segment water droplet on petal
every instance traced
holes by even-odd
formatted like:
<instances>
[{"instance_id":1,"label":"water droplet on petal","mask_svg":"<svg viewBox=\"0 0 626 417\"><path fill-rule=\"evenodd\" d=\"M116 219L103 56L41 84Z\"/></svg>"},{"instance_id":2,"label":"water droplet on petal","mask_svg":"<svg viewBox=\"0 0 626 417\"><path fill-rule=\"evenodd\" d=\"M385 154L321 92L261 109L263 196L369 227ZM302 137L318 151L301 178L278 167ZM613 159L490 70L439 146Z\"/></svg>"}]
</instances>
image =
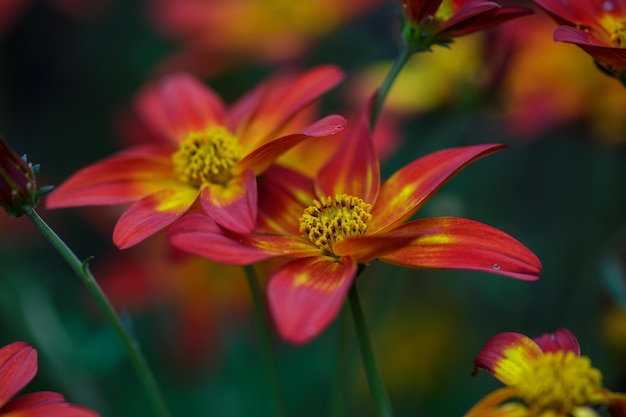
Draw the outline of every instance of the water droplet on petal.
<instances>
[{"instance_id":1,"label":"water droplet on petal","mask_svg":"<svg viewBox=\"0 0 626 417\"><path fill-rule=\"evenodd\" d=\"M493 266L492 266L494 270L500 270L501 268L502 267L498 264L493 264Z\"/></svg>"}]
</instances>

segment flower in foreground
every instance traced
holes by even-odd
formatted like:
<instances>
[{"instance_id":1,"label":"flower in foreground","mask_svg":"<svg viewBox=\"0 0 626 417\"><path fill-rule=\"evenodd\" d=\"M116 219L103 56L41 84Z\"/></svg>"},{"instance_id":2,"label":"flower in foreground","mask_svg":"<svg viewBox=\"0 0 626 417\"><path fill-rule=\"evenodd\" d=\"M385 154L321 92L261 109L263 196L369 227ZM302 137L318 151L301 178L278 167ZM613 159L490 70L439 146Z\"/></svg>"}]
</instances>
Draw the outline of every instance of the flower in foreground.
<instances>
[{"instance_id":1,"label":"flower in foreground","mask_svg":"<svg viewBox=\"0 0 626 417\"><path fill-rule=\"evenodd\" d=\"M486 0L402 0L404 11L405 25L403 31L404 38L416 51L427 50L434 44L445 45L451 42L453 38L465 35L490 28L511 19L532 13L530 9L518 7L503 7L497 3Z\"/></svg>"},{"instance_id":2,"label":"flower in foreground","mask_svg":"<svg viewBox=\"0 0 626 417\"><path fill-rule=\"evenodd\" d=\"M0 405L0 416L41 417L97 417L98 414L90 410L67 403L61 394L53 392L32 392L16 398L11 398L30 382L37 373L37 351L23 342L16 342L0 348Z\"/></svg>"},{"instance_id":3,"label":"flower in foreground","mask_svg":"<svg viewBox=\"0 0 626 417\"><path fill-rule=\"evenodd\" d=\"M532 339L522 334L509 332L498 334L489 339L475 360L475 368L486 370L506 385L485 397L467 413L465 417L499 416L504 417L563 417L576 416L596 417L600 415L592 406L605 405L611 417L626 416L626 395L612 392L602 387L602 373L592 366L589 357L581 356L579 344L573 333L565 329L559 329L553 334L545 334L537 338Z\"/></svg>"},{"instance_id":4,"label":"flower in foreground","mask_svg":"<svg viewBox=\"0 0 626 417\"><path fill-rule=\"evenodd\" d=\"M170 240L177 248L220 262L232 264L250 264L269 257L295 258L277 269L268 283L269 304L279 332L284 339L296 344L307 342L323 331L336 316L357 273L358 265L364 265L375 259L406 267L477 270L486 271L524 280L536 280L541 268L540 262L530 250L504 232L468 219L449 217L417 220L405 223L426 201L431 195L464 166L483 156L503 148L499 145L483 145L446 149L420 158L399 170L380 187L380 174L366 119L354 125L342 146L322 169L314 180L287 168L275 166L267 171L259 185L259 219L255 233L244 235L225 230L202 214L191 214L180 220L170 231Z\"/></svg>"},{"instance_id":5,"label":"flower in foreground","mask_svg":"<svg viewBox=\"0 0 626 417\"><path fill-rule=\"evenodd\" d=\"M553 36L555 41L574 44L594 58L599 67L622 81L626 83L626 0L606 0L598 1L576 0L534 0L538 5L549 13L560 26L554 31Z\"/></svg>"},{"instance_id":6,"label":"flower in foreground","mask_svg":"<svg viewBox=\"0 0 626 417\"><path fill-rule=\"evenodd\" d=\"M220 97L190 75L182 73L172 75L163 80L159 89L148 89L138 97L138 110L149 125L160 134L158 144L130 149L81 170L60 185L47 199L47 208L93 205L134 203L120 218L114 229L113 241L120 248L130 247L171 224L186 212L198 199L203 210L222 227L244 233L253 229L257 214L257 190L256 177L266 169L283 153L307 138L325 136L342 130L345 120L339 116L329 116L308 127L291 132L285 131L299 111L341 80L342 72L334 66L319 66L286 83L284 74L263 83L247 94L227 111Z\"/></svg>"},{"instance_id":7,"label":"flower in foreground","mask_svg":"<svg viewBox=\"0 0 626 417\"><path fill-rule=\"evenodd\" d=\"M51 189L49 187L37 188L36 181L38 166L34 166L26 160L26 156L21 157L14 152L8 145L2 137L0 137L0 207L4 208L9 215L14 216L21 216L31 211L36 205L40 197Z\"/></svg>"}]
</instances>

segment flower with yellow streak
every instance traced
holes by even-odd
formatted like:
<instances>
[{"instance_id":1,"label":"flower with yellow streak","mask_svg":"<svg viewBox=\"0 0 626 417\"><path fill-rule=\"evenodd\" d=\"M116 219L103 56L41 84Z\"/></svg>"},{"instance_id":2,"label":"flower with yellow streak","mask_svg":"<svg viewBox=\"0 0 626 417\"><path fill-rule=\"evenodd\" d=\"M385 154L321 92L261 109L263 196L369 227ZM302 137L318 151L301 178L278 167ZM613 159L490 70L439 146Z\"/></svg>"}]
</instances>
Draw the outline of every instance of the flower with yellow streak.
<instances>
[{"instance_id":1,"label":"flower with yellow streak","mask_svg":"<svg viewBox=\"0 0 626 417\"><path fill-rule=\"evenodd\" d=\"M543 9L560 25L554 32L553 37L555 41L574 44L593 57L600 68L619 79L626 85L626 0L605 0L599 1L577 0L533 0Z\"/></svg>"},{"instance_id":2,"label":"flower with yellow streak","mask_svg":"<svg viewBox=\"0 0 626 417\"><path fill-rule=\"evenodd\" d=\"M257 177L282 154L305 139L333 134L343 130L345 119L336 115L328 116L307 127L294 128L292 122L301 110L339 82L343 75L337 67L320 66L298 76L283 73L264 82L247 94L228 111L219 96L191 75L184 73L173 74L164 79L158 88L147 88L138 98L138 110L155 133L155 144L133 148L81 170L60 185L47 199L47 208L92 205L134 203L119 219L113 233L113 241L119 248L126 248L136 244L176 221L198 201L202 209L223 228L244 233L253 230L257 216Z\"/></svg>"},{"instance_id":3,"label":"flower with yellow streak","mask_svg":"<svg viewBox=\"0 0 626 417\"><path fill-rule=\"evenodd\" d=\"M573 333L565 329L558 329L555 333L543 335L534 339L518 333L508 332L497 334L488 340L475 361L475 368L488 371L507 386L491 393L472 408L464 417L485 417L489 416L512 417L596 417L601 416L592 406L605 405L611 417L622 417L626 415L626 395L612 392L602 387L602 373L592 366L589 357L581 356L579 344Z\"/></svg>"},{"instance_id":4,"label":"flower with yellow streak","mask_svg":"<svg viewBox=\"0 0 626 417\"><path fill-rule=\"evenodd\" d=\"M266 258L293 258L273 272L268 285L269 305L279 332L284 339L296 344L305 343L320 334L337 315L357 272L358 267L377 259L385 262L408 267L479 270L525 280L536 280L542 266L535 255L517 240L497 229L468 219L449 217L417 220L405 223L426 201L430 196L463 167L481 157L503 148L499 145L479 145L442 150L418 159L396 172L381 187L379 166L373 147L367 119L363 116L350 128L342 145L314 179L290 169L276 165L266 171L259 183L259 217L256 229L252 234L240 234L220 228L214 221L202 214L189 214L170 229L170 239L173 245L183 250L219 262L237 265L251 264Z\"/></svg>"}]
</instances>

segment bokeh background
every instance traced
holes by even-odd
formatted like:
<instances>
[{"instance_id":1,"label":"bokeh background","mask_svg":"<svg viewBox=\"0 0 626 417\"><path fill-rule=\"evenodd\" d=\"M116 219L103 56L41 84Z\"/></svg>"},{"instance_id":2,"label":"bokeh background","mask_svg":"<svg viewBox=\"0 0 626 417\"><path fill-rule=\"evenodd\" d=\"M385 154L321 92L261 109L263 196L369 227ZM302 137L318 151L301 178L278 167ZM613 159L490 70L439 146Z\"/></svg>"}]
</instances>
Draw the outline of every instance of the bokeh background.
<instances>
[{"instance_id":1,"label":"bokeh background","mask_svg":"<svg viewBox=\"0 0 626 417\"><path fill-rule=\"evenodd\" d=\"M534 336L566 326L578 336L583 351L604 374L606 387L626 392L626 89L598 71L589 57L573 46L552 42L553 23L538 13L416 56L402 72L386 104L381 143L384 177L421 155L447 147L492 142L508 144L509 149L476 162L450 181L417 213L417 217L462 216L488 223L518 238L538 255L545 267L538 282L523 282L478 272L408 270L374 263L357 279L378 364L397 416L459 416L499 384L485 373L472 378L473 359L490 335L511 330ZM193 71L230 103L273 71L286 67L302 69L325 63L338 64L346 73L346 80L322 100L319 113L354 114L378 86L399 48L399 3L385 0L236 0L47 0L0 0L0 132L15 150L41 165L41 185L58 184L79 169L143 139L144 133L132 110L133 97L142 86L164 74L180 70ZM240 269L226 267L216 272L206 261L187 258L174 262L161 234L129 250L118 251L109 239L119 208L94 208L48 211L41 205L37 210L82 258L94 256L91 268L141 344L163 390L173 416L272 416L272 405L248 291ZM0 344L24 340L39 350L39 374L27 390L53 390L108 417L152 416L150 404L120 342L72 271L28 221L0 215ZM377 415L362 370L349 315L343 315L320 338L305 346L295 347L273 337L288 415L317 416L330 414L337 352L341 333L347 333L347 368L340 400L345 416Z\"/></svg>"}]
</instances>

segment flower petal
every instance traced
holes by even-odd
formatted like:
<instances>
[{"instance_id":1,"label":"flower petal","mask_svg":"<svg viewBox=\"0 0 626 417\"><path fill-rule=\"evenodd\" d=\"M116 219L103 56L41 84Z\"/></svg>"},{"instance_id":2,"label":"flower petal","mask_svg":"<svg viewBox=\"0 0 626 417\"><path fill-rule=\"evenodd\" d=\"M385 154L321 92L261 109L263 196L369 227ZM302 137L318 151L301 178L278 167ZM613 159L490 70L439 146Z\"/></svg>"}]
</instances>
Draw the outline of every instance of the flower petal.
<instances>
[{"instance_id":1,"label":"flower petal","mask_svg":"<svg viewBox=\"0 0 626 417\"><path fill-rule=\"evenodd\" d=\"M141 150L110 157L80 170L51 192L46 199L46 208L72 207L90 205L122 204L135 201L171 185L177 183L170 158L164 154L160 155L155 154L155 148L152 153L143 155Z\"/></svg>"},{"instance_id":2,"label":"flower petal","mask_svg":"<svg viewBox=\"0 0 626 417\"><path fill-rule=\"evenodd\" d=\"M298 112L306 106L339 83L343 77L343 73L338 67L331 65L321 65L306 72L295 79L289 74L279 73L258 87L262 94L256 93L246 97L247 103L234 105L233 116L237 118L237 126L241 126L242 122L249 122L242 129L238 129L236 133L245 147L252 148L263 144L277 136L282 127ZM248 115L238 109L254 110L254 115Z\"/></svg>"},{"instance_id":3,"label":"flower petal","mask_svg":"<svg viewBox=\"0 0 626 417\"><path fill-rule=\"evenodd\" d=\"M349 131L343 143L326 165L319 172L316 184L316 190L319 196L334 196L340 194L345 194L358 197L371 204L376 200L380 185L380 171L377 156L375 152L369 127L369 121L363 113L355 125L349 127Z\"/></svg>"},{"instance_id":4,"label":"flower petal","mask_svg":"<svg viewBox=\"0 0 626 417\"><path fill-rule=\"evenodd\" d=\"M3 415L15 417L98 417L97 413L93 411L67 403L62 395L57 393L44 391L45 392L36 392L27 394L14 399L7 404L2 409Z\"/></svg>"},{"instance_id":5,"label":"flower petal","mask_svg":"<svg viewBox=\"0 0 626 417\"><path fill-rule=\"evenodd\" d=\"M472 220L452 217L445 217L413 221L398 228L388 234L401 236L405 234L415 235L421 233L420 237L413 240L410 244L380 257L381 261L408 267L447 269L475 270L493 273L524 280L536 280L541 270L541 264L537 257L527 248L509 235L495 228Z\"/></svg>"},{"instance_id":6,"label":"flower petal","mask_svg":"<svg viewBox=\"0 0 626 417\"><path fill-rule=\"evenodd\" d=\"M305 208L312 204L315 197L313 180L294 170L284 167L274 165L265 172L258 182L259 204L257 226L257 231L299 235L299 220L304 212Z\"/></svg>"},{"instance_id":7,"label":"flower petal","mask_svg":"<svg viewBox=\"0 0 626 417\"><path fill-rule=\"evenodd\" d=\"M204 186L201 192L201 204L206 213L221 226L232 231L242 233L247 233L253 230L255 226L257 217L257 184L255 174L251 169L248 169L240 175L232 179L225 185L215 184L209 183Z\"/></svg>"},{"instance_id":8,"label":"flower petal","mask_svg":"<svg viewBox=\"0 0 626 417\"><path fill-rule=\"evenodd\" d=\"M279 333L283 339L295 344L303 344L316 337L329 325L339 312L356 273L356 263L354 259L345 257L338 260L328 257L319 256L294 260L280 267L269 281L268 288L269 305Z\"/></svg>"},{"instance_id":9,"label":"flower petal","mask_svg":"<svg viewBox=\"0 0 626 417\"><path fill-rule=\"evenodd\" d=\"M411 233L392 235L394 234L364 235L345 239L333 245L333 253L339 256L349 256L355 258L358 263L365 264L388 253L398 250L409 244L422 233L418 231L416 235Z\"/></svg>"},{"instance_id":10,"label":"flower petal","mask_svg":"<svg viewBox=\"0 0 626 417\"><path fill-rule=\"evenodd\" d=\"M180 142L191 132L202 131L213 125L223 125L225 121L225 107L220 97L191 74L181 72L166 77L162 82L160 90L164 107L169 123L169 132L171 136Z\"/></svg>"},{"instance_id":11,"label":"flower petal","mask_svg":"<svg viewBox=\"0 0 626 417\"><path fill-rule=\"evenodd\" d=\"M37 372L37 353L35 349L23 342L15 342L0 348L0 407L8 402L12 397L29 383L33 379Z\"/></svg>"},{"instance_id":12,"label":"flower petal","mask_svg":"<svg viewBox=\"0 0 626 417\"><path fill-rule=\"evenodd\" d=\"M194 202L198 194L197 190L190 187L166 189L146 197L133 204L119 219L114 229L113 236L113 242L121 249L131 247L171 224L184 214Z\"/></svg>"},{"instance_id":13,"label":"flower petal","mask_svg":"<svg viewBox=\"0 0 626 417\"><path fill-rule=\"evenodd\" d=\"M574 352L576 355L580 355L580 347L576 338L568 329L561 328L552 333L547 333L533 339L541 349L545 352L570 351Z\"/></svg>"},{"instance_id":14,"label":"flower petal","mask_svg":"<svg viewBox=\"0 0 626 417\"><path fill-rule=\"evenodd\" d=\"M453 37L461 36L490 28L512 19L533 13L532 9L520 7L501 7L495 3L487 1L472 2L466 6L460 10L450 19L442 24L439 30Z\"/></svg>"},{"instance_id":15,"label":"flower petal","mask_svg":"<svg viewBox=\"0 0 626 417\"><path fill-rule=\"evenodd\" d=\"M236 235L222 228L212 219L204 214L192 213L182 218L173 225L168 232L170 242L173 246L186 252L228 265L248 265L264 259L275 257L273 253L264 251L240 241Z\"/></svg>"},{"instance_id":16,"label":"flower petal","mask_svg":"<svg viewBox=\"0 0 626 417\"><path fill-rule=\"evenodd\" d=\"M589 33L577 28L566 26L560 26L554 32L553 37L555 41L574 44L582 49L592 57L602 63L608 64L618 69L622 70L626 69L626 48L608 45L602 43L596 38Z\"/></svg>"},{"instance_id":17,"label":"flower petal","mask_svg":"<svg viewBox=\"0 0 626 417\"><path fill-rule=\"evenodd\" d=\"M507 385L514 386L518 384L524 371L528 367L530 362L544 354L541 348L530 338L522 334L510 332L505 332L493 336L487 341L474 362L475 372L479 369L484 369L502 382Z\"/></svg>"},{"instance_id":18,"label":"flower petal","mask_svg":"<svg viewBox=\"0 0 626 417\"><path fill-rule=\"evenodd\" d=\"M498 406L508 400L517 398L519 395L516 389L508 387L503 387L492 392L481 400L464 415L464 417L528 417L528 409L524 406L508 408L509 407L504 407L498 408Z\"/></svg>"},{"instance_id":19,"label":"flower petal","mask_svg":"<svg viewBox=\"0 0 626 417\"><path fill-rule=\"evenodd\" d=\"M281 137L263 145L250 153L240 161L235 168L235 172L244 170L250 168L258 175L267 169L278 157L303 141L313 137L319 137L331 135L342 131L345 125L346 121L343 117L336 115L331 115L322 119L305 129L300 133Z\"/></svg>"},{"instance_id":20,"label":"flower petal","mask_svg":"<svg viewBox=\"0 0 626 417\"><path fill-rule=\"evenodd\" d=\"M418 159L402 168L390 177L382 186L375 204L372 210L372 218L369 228L369 233L378 233L391 229L411 217L428 199L436 191L464 167L482 157L494 152L505 148L505 146L490 144L447 149L435 152Z\"/></svg>"}]
</instances>

